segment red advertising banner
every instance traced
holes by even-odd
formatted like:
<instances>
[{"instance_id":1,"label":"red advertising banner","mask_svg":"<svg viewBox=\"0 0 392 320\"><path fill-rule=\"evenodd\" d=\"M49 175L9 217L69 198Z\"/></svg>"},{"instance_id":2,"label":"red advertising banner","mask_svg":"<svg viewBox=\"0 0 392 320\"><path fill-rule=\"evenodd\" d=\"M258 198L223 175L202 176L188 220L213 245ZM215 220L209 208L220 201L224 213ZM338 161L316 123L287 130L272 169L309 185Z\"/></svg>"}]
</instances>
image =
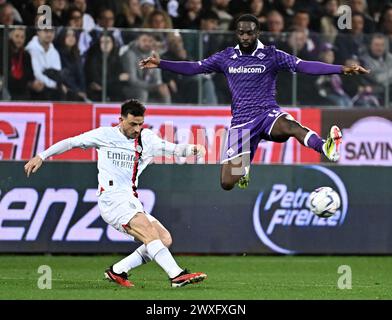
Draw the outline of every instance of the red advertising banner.
<instances>
[{"instance_id":1,"label":"red advertising banner","mask_svg":"<svg viewBox=\"0 0 392 320\"><path fill-rule=\"evenodd\" d=\"M0 159L7 160L25 160L56 142L69 137L77 135L100 126L113 126L118 124L120 104L79 104L51 103L42 104L34 103L0 103ZM148 106L144 126L151 129L164 139L177 143L199 143L205 145L208 152L204 159L199 159L199 163L207 163L212 164L219 163L221 151L224 145L226 133L231 120L230 107L170 106L156 106ZM320 162L320 155L309 149L302 146L294 139L290 139L287 143L281 144L264 141L259 144L253 163L277 164L316 163ZM321 131L321 113L319 109L310 109L290 108L285 110L301 123L317 132ZM75 149L53 158L64 160L95 160L96 155L95 150L85 150ZM191 163L195 161L193 157L189 159L165 158L155 158L154 163Z\"/></svg>"}]
</instances>

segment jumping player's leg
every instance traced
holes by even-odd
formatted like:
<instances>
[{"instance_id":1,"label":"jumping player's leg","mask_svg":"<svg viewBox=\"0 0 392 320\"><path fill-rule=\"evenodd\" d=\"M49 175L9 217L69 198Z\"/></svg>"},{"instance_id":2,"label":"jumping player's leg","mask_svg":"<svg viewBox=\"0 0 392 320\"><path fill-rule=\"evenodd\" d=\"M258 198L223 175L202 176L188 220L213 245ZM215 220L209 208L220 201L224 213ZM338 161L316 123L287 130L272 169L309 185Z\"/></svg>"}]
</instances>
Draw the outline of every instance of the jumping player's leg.
<instances>
[{"instance_id":1,"label":"jumping player's leg","mask_svg":"<svg viewBox=\"0 0 392 320\"><path fill-rule=\"evenodd\" d=\"M270 135L274 142L285 142L291 137L295 138L304 146L311 148L320 153L323 154L332 161L337 161L339 157L339 149L342 136L340 130L337 126L333 126L330 131L327 141L325 141L315 132L303 126L289 115L279 117L272 128Z\"/></svg>"},{"instance_id":2,"label":"jumping player's leg","mask_svg":"<svg viewBox=\"0 0 392 320\"><path fill-rule=\"evenodd\" d=\"M232 160L230 160L222 164L221 169L221 180L220 178L221 186L222 188L227 191L233 189L236 184L246 173L245 168L242 163L243 158L241 157L243 156L238 156L238 157Z\"/></svg>"},{"instance_id":3,"label":"jumping player's leg","mask_svg":"<svg viewBox=\"0 0 392 320\"><path fill-rule=\"evenodd\" d=\"M118 274L120 274L124 272L128 273L132 269L134 269L139 266L147 263L152 260L151 256L148 254L147 249L145 244L140 245L134 252L120 261L113 265L113 271ZM160 239L164 245L168 248L172 245L172 239L170 233L159 221L154 218L154 219L151 223L158 233Z\"/></svg>"}]
</instances>

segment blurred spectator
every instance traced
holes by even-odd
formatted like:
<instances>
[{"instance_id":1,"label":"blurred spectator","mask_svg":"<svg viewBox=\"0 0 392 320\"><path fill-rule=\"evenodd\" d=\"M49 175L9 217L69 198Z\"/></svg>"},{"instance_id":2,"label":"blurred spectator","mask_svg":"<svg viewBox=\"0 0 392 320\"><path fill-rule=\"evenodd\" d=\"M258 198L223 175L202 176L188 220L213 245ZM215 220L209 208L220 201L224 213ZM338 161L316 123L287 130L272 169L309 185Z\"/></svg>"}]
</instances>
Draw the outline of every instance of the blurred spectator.
<instances>
[{"instance_id":1,"label":"blurred spectator","mask_svg":"<svg viewBox=\"0 0 392 320\"><path fill-rule=\"evenodd\" d=\"M147 18L155 9L155 1L153 0L140 0L141 11L143 19L143 20Z\"/></svg>"},{"instance_id":2,"label":"blurred spectator","mask_svg":"<svg viewBox=\"0 0 392 320\"><path fill-rule=\"evenodd\" d=\"M376 30L376 26L374 21L372 17L368 14L367 9L367 5L366 0L348 0L348 4L351 8L353 13L359 13L363 15L364 17L364 33L374 33Z\"/></svg>"},{"instance_id":3,"label":"blurred spectator","mask_svg":"<svg viewBox=\"0 0 392 320\"><path fill-rule=\"evenodd\" d=\"M163 82L167 84L170 90L172 101L174 103L198 103L198 91L194 89L198 87L198 76L185 76L181 74L175 73L168 71L162 70L162 74ZM172 33L168 38L168 51L160 58L167 60L178 60L182 61L189 60L189 57L187 55L187 51L185 50L181 35L178 33Z\"/></svg>"},{"instance_id":4,"label":"blurred spectator","mask_svg":"<svg viewBox=\"0 0 392 320\"><path fill-rule=\"evenodd\" d=\"M389 46L389 52L392 52L392 44L391 46L392 40L392 6L389 6L385 8L385 10L382 15L380 22L380 28L381 32L383 32L389 41L390 45Z\"/></svg>"},{"instance_id":5,"label":"blurred spectator","mask_svg":"<svg viewBox=\"0 0 392 320\"><path fill-rule=\"evenodd\" d=\"M35 25L35 21L38 10L38 9L41 5L45 5L47 1L45 0L29 0L27 1L21 1L17 6L20 13L22 17L23 23L24 25L29 26L33 26Z\"/></svg>"},{"instance_id":6,"label":"blurred spectator","mask_svg":"<svg viewBox=\"0 0 392 320\"><path fill-rule=\"evenodd\" d=\"M318 77L316 81L316 88L317 86L319 96L326 100L327 103L334 106L345 107L351 107L352 103L351 99L345 91L344 91L341 77L337 73L332 75L323 75ZM329 64L333 64L335 59L334 55L333 46L327 42L321 50L320 57L320 61Z\"/></svg>"},{"instance_id":7,"label":"blurred spectator","mask_svg":"<svg viewBox=\"0 0 392 320\"><path fill-rule=\"evenodd\" d=\"M389 0L378 0L376 1L368 1L368 11L369 15L373 18L374 22L377 24L380 22L382 15L385 11L391 4L391 1Z\"/></svg>"},{"instance_id":8,"label":"blurred spectator","mask_svg":"<svg viewBox=\"0 0 392 320\"><path fill-rule=\"evenodd\" d=\"M8 25L6 26L15 25L20 25L21 23L17 21L16 22L15 16L15 12L14 14L15 9L11 3L3 3L1 4L0 5L0 25Z\"/></svg>"},{"instance_id":9,"label":"blurred spectator","mask_svg":"<svg viewBox=\"0 0 392 320\"><path fill-rule=\"evenodd\" d=\"M125 0L123 4L123 9L121 13L116 17L116 27L121 28L141 28L143 24L143 20L142 15L141 8L139 0ZM129 43L137 37L137 33L133 32L130 30L122 30L122 36L124 43Z\"/></svg>"},{"instance_id":10,"label":"blurred spectator","mask_svg":"<svg viewBox=\"0 0 392 320\"><path fill-rule=\"evenodd\" d=\"M82 12L83 18L82 26L85 31L89 32L94 29L95 26L95 22L93 18L90 14L86 12L87 8L86 0L73 0L73 5L77 8Z\"/></svg>"},{"instance_id":11,"label":"blurred spectator","mask_svg":"<svg viewBox=\"0 0 392 320\"><path fill-rule=\"evenodd\" d=\"M339 0L326 0L323 5L324 11L320 21L320 31L323 35L324 39L330 43L334 43L334 42L339 31L338 31L337 27L337 23L339 16L338 14Z\"/></svg>"},{"instance_id":12,"label":"blurred spectator","mask_svg":"<svg viewBox=\"0 0 392 320\"><path fill-rule=\"evenodd\" d=\"M202 11L202 0L186 0L184 6L181 8L180 13L178 18L174 20L175 27L181 29L198 29L200 21L199 22L200 15Z\"/></svg>"},{"instance_id":13,"label":"blurred spectator","mask_svg":"<svg viewBox=\"0 0 392 320\"><path fill-rule=\"evenodd\" d=\"M84 62L84 57L88 49L89 49L92 38L88 31L83 29L83 12L79 8L75 7L71 7L67 13L67 26L74 29L78 45L79 53ZM60 34L65 31L60 31L59 34Z\"/></svg>"},{"instance_id":14,"label":"blurred spectator","mask_svg":"<svg viewBox=\"0 0 392 320\"><path fill-rule=\"evenodd\" d=\"M24 27L16 27L10 31L8 62L8 90L12 100L26 100L30 99L30 90L39 90L43 89L44 85L41 81L35 80L32 68L31 57L29 53L24 48L26 36ZM1 62L0 67L0 75L3 76L3 65ZM1 49L0 56L2 62L3 55Z\"/></svg>"},{"instance_id":15,"label":"blurred spectator","mask_svg":"<svg viewBox=\"0 0 392 320\"><path fill-rule=\"evenodd\" d=\"M366 75L366 79L368 79L370 84L373 88L374 93L375 93L381 101L385 97L383 96L387 86L391 86L392 82L392 53L387 52L386 45L386 38L381 34L374 34L371 39L369 50L369 52L362 56L361 59L366 67L371 70L370 74Z\"/></svg>"},{"instance_id":16,"label":"blurred spectator","mask_svg":"<svg viewBox=\"0 0 392 320\"><path fill-rule=\"evenodd\" d=\"M49 4L52 10L52 26L62 26L66 25L66 11L68 8L68 1L66 0L50 0Z\"/></svg>"},{"instance_id":17,"label":"blurred spectator","mask_svg":"<svg viewBox=\"0 0 392 320\"><path fill-rule=\"evenodd\" d=\"M266 45L274 45L278 48L282 47L286 40L286 35L283 33L284 29L284 20L282 15L276 10L271 10L267 15L266 30L261 35L261 41Z\"/></svg>"},{"instance_id":18,"label":"blurred spectator","mask_svg":"<svg viewBox=\"0 0 392 320\"><path fill-rule=\"evenodd\" d=\"M54 79L56 75L58 75L62 67L60 57L58 52L54 46L53 43L55 33L54 29L46 29L42 30L38 30L37 35L33 37L31 41L27 44L26 49L30 54L32 59L32 65L35 78L44 83L44 87L40 91L32 93L32 98L36 100L61 100L65 91L63 86Z\"/></svg>"},{"instance_id":19,"label":"blurred spectator","mask_svg":"<svg viewBox=\"0 0 392 320\"><path fill-rule=\"evenodd\" d=\"M90 33L92 39L92 43L95 44L104 32L105 28L107 30L108 34L112 35L116 43L116 47L120 47L124 44L120 30L114 27L115 17L113 10L106 8L101 8L98 14L97 23L94 29Z\"/></svg>"},{"instance_id":20,"label":"blurred spectator","mask_svg":"<svg viewBox=\"0 0 392 320\"><path fill-rule=\"evenodd\" d=\"M304 60L318 60L318 54L316 49L311 43L307 33L302 30L292 30L289 34L288 40L283 46L283 50L291 54L295 55Z\"/></svg>"},{"instance_id":21,"label":"blurred spectator","mask_svg":"<svg viewBox=\"0 0 392 320\"><path fill-rule=\"evenodd\" d=\"M140 28L143 24L143 20L142 16L141 7L139 0L127 0L123 2L122 12L121 10L121 12L116 18L115 26L119 28Z\"/></svg>"},{"instance_id":22,"label":"blurred spectator","mask_svg":"<svg viewBox=\"0 0 392 320\"><path fill-rule=\"evenodd\" d=\"M381 105L379 100L373 93L373 89L371 86L367 85L365 86L360 86L358 89L358 94L353 97L352 101L354 106L357 107L363 107L367 108L372 107L380 107Z\"/></svg>"},{"instance_id":23,"label":"blurred spectator","mask_svg":"<svg viewBox=\"0 0 392 320\"><path fill-rule=\"evenodd\" d=\"M296 56L304 60L318 60L318 53L314 50L309 50L307 46L308 36L304 31L294 30L289 33L287 42L282 45L282 50L288 53ZM296 73L297 83L297 93L298 103L308 105L317 103L319 99L315 85L315 77L300 73ZM282 72L278 74L277 84L278 88L278 97L280 102L284 104L291 103L292 95L292 86L293 76L288 74L287 72Z\"/></svg>"},{"instance_id":24,"label":"blurred spectator","mask_svg":"<svg viewBox=\"0 0 392 320\"><path fill-rule=\"evenodd\" d=\"M122 11L122 1L116 0L86 0L87 6L87 12L91 13L94 18L99 17L101 11L103 7L112 11L115 17Z\"/></svg>"},{"instance_id":25,"label":"blurred spectator","mask_svg":"<svg viewBox=\"0 0 392 320\"><path fill-rule=\"evenodd\" d=\"M363 15L355 12L352 16L352 29L349 29L348 32L338 34L335 42L336 52L336 63L342 64L348 59L353 56L360 56L364 54L366 50L366 38L363 32L364 28L364 19Z\"/></svg>"},{"instance_id":26,"label":"blurred spectator","mask_svg":"<svg viewBox=\"0 0 392 320\"><path fill-rule=\"evenodd\" d=\"M294 17L295 13L295 0L277 0L275 1L277 9L281 14L284 20L284 24L287 29L289 29L292 24L292 21Z\"/></svg>"},{"instance_id":27,"label":"blurred spectator","mask_svg":"<svg viewBox=\"0 0 392 320\"><path fill-rule=\"evenodd\" d=\"M315 32L311 32L309 29L310 21L310 16L308 12L303 10L298 10L295 14L293 18L291 29L304 32L307 36L307 40L306 44L307 50L316 53L318 53L322 44L321 45L322 40L320 34L316 34Z\"/></svg>"},{"instance_id":28,"label":"blurred spectator","mask_svg":"<svg viewBox=\"0 0 392 320\"><path fill-rule=\"evenodd\" d=\"M154 37L148 33L142 33L136 40L127 45L127 50L120 57L124 69L128 77L128 84L126 91L129 97L133 97L142 101L151 101L167 103L171 101L169 88L166 84L162 83L162 78L161 69L139 69L139 62L140 60L148 57L151 53L154 47Z\"/></svg>"},{"instance_id":29,"label":"blurred spectator","mask_svg":"<svg viewBox=\"0 0 392 320\"><path fill-rule=\"evenodd\" d=\"M169 0L167 1L166 10L167 12L172 19L177 18L179 15L179 7L180 5L178 0ZM161 0L161 4L162 6L162 2Z\"/></svg>"},{"instance_id":30,"label":"blurred spectator","mask_svg":"<svg viewBox=\"0 0 392 320\"><path fill-rule=\"evenodd\" d=\"M107 99L110 101L121 101L130 96L124 94L129 77L123 68L118 53L118 48L112 35L106 35L102 34L97 42L88 50L84 69L85 71L87 91L89 98L94 101L102 101L103 83L103 77L104 55L107 57L106 79Z\"/></svg>"},{"instance_id":31,"label":"blurred spectator","mask_svg":"<svg viewBox=\"0 0 392 320\"><path fill-rule=\"evenodd\" d=\"M249 13L257 17L259 21L262 26L266 24L267 20L266 12L264 4L264 0L250 0L249 3Z\"/></svg>"},{"instance_id":32,"label":"blurred spectator","mask_svg":"<svg viewBox=\"0 0 392 320\"><path fill-rule=\"evenodd\" d=\"M87 97L85 85L85 79L83 71L82 62L77 43L77 35L75 30L69 28L64 30L59 36L57 48L60 54L62 68L61 73L62 81L67 89L66 94L66 100L73 101L85 101Z\"/></svg>"},{"instance_id":33,"label":"blurred spectator","mask_svg":"<svg viewBox=\"0 0 392 320\"><path fill-rule=\"evenodd\" d=\"M221 30L229 30L229 27L233 18L228 12L229 0L212 0L212 5L211 9L216 12L219 18L219 24L218 29Z\"/></svg>"},{"instance_id":34,"label":"blurred spectator","mask_svg":"<svg viewBox=\"0 0 392 320\"><path fill-rule=\"evenodd\" d=\"M173 24L171 18L164 10L155 10L145 19L143 27L146 28L163 30L166 29L170 30L173 29ZM167 39L169 32L154 32L153 34L156 40L154 44L155 46L153 49L157 51L161 54L167 50L167 44L168 40Z\"/></svg>"}]
</instances>

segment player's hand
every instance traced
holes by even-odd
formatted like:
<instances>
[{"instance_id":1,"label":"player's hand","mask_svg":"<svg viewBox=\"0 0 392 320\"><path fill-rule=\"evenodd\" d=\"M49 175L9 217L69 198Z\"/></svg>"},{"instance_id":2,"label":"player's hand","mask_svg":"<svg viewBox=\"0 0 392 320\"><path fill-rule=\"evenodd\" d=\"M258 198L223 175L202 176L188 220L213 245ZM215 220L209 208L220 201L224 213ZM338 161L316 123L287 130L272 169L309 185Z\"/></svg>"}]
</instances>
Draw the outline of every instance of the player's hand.
<instances>
[{"instance_id":1,"label":"player's hand","mask_svg":"<svg viewBox=\"0 0 392 320\"><path fill-rule=\"evenodd\" d=\"M200 158L200 157L204 157L206 153L206 150L204 146L199 144L195 145L194 145L192 149L193 154Z\"/></svg>"},{"instance_id":2,"label":"player's hand","mask_svg":"<svg viewBox=\"0 0 392 320\"><path fill-rule=\"evenodd\" d=\"M24 169L27 175L27 177L29 177L31 173L35 173L41 166L43 162L43 160L38 156L33 157L35 158L30 159L26 165L25 164Z\"/></svg>"},{"instance_id":3,"label":"player's hand","mask_svg":"<svg viewBox=\"0 0 392 320\"><path fill-rule=\"evenodd\" d=\"M343 66L343 74L346 75L350 75L365 74L369 74L370 72L370 70L366 69L361 66L357 64L354 64L350 66Z\"/></svg>"},{"instance_id":4,"label":"player's hand","mask_svg":"<svg viewBox=\"0 0 392 320\"><path fill-rule=\"evenodd\" d=\"M159 66L160 62L160 57L158 53L154 51L152 51L152 55L147 58L143 59L139 62L139 66L141 69L145 69L156 68Z\"/></svg>"}]
</instances>

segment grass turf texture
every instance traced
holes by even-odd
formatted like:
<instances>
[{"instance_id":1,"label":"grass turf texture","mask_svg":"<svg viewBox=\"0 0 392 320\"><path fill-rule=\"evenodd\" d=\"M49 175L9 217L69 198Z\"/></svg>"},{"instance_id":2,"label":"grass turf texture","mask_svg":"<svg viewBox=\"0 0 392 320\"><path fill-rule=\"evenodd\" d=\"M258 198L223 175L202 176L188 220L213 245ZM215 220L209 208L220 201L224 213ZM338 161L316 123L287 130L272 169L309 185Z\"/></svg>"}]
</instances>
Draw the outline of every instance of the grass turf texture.
<instances>
[{"instance_id":1,"label":"grass turf texture","mask_svg":"<svg viewBox=\"0 0 392 320\"><path fill-rule=\"evenodd\" d=\"M392 299L392 257L348 257L344 256L332 257L235 256L181 256L175 257L180 265L189 268L193 271L202 271L208 274L208 279L202 283L178 288L171 288L166 274L153 262L133 270L130 278L136 285L132 288L123 288L104 279L103 274L106 267L119 260L122 256L18 256L0 255L0 299L166 299L170 300L187 299L211 300L216 299L385 299ZM342 275L337 272L340 265L350 265L352 272L352 290L340 290L337 286L338 278ZM43 275L37 272L39 265L49 265L52 269L52 290L42 290L37 287L38 278Z\"/></svg>"}]
</instances>

